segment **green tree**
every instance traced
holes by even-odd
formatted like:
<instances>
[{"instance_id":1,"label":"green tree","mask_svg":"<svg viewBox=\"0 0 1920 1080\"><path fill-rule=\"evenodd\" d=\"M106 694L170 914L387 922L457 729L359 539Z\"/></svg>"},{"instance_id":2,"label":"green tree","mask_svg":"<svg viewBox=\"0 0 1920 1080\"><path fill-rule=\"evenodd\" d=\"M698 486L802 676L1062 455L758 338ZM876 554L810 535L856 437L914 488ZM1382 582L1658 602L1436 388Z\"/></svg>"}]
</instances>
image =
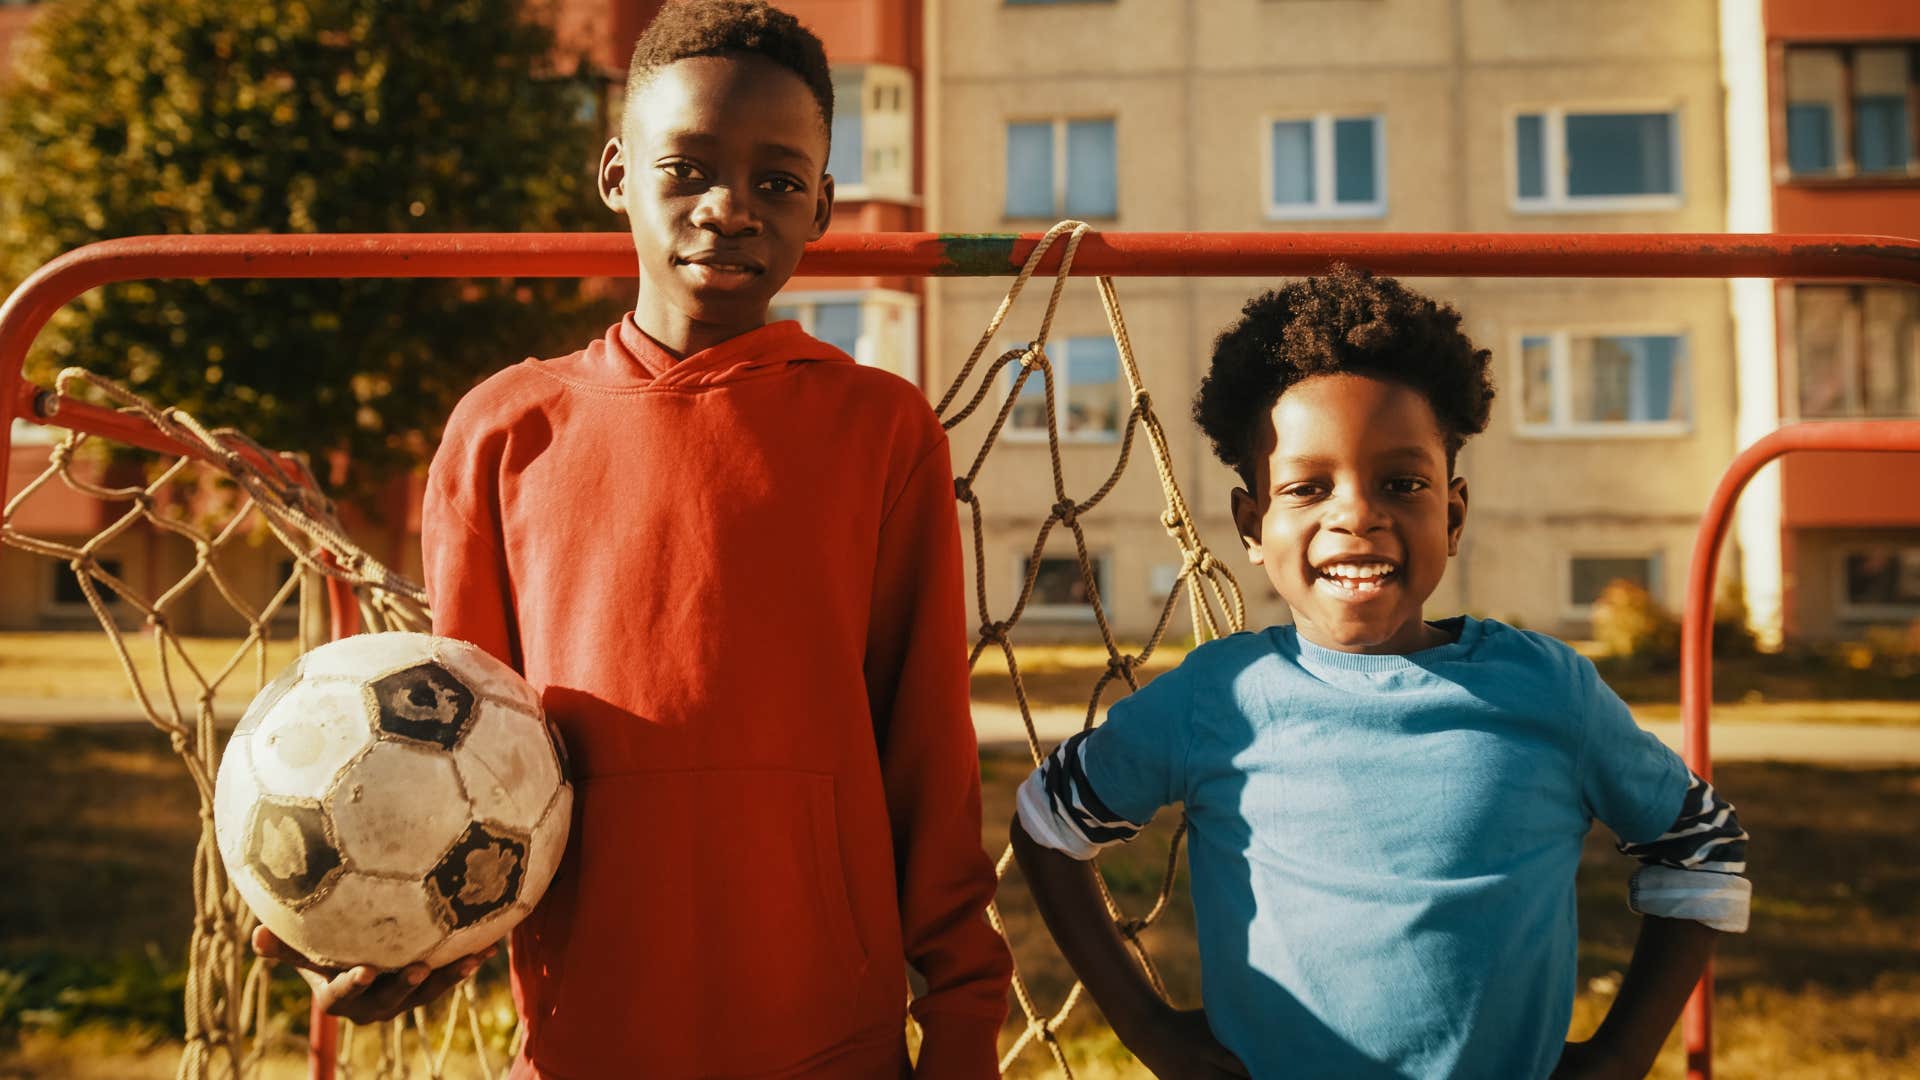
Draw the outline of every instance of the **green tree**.
<instances>
[{"instance_id":1,"label":"green tree","mask_svg":"<svg viewBox=\"0 0 1920 1080\"><path fill-rule=\"evenodd\" d=\"M10 81L0 87L0 288L8 289L58 252L100 239L137 234L573 230L600 225L591 179L600 141L597 87L555 50L551 31L518 0L56 0L34 21ZM353 487L362 489L421 459L458 395L486 372L604 326L609 304L584 297L577 282L474 280L255 281L132 282L95 291L67 306L42 335L28 367L43 382L58 365L83 365L214 424L234 425L273 447L351 454Z\"/></svg>"}]
</instances>

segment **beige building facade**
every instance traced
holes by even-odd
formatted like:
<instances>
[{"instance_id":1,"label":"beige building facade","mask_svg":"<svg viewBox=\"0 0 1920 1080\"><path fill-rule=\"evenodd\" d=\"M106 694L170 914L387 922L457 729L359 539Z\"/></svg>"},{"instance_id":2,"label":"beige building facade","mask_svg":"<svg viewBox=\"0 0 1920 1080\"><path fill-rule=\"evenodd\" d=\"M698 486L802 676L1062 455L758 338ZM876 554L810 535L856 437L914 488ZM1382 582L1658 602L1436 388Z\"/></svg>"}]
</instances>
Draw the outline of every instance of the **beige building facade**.
<instances>
[{"instance_id":1,"label":"beige building facade","mask_svg":"<svg viewBox=\"0 0 1920 1080\"><path fill-rule=\"evenodd\" d=\"M1134 0L998 3L943 0L928 5L929 224L946 231L1037 231L1063 216L1122 231L1719 231L1727 227L1717 5L1628 0L1544 5L1498 0ZM1641 580L1676 610L1696 519L1734 446L1733 341L1727 286L1720 281L1428 279L1414 284L1459 305L1474 340L1493 350L1499 394L1490 428L1461 457L1472 495L1465 544L1431 608L1436 615L1464 610L1563 633L1584 633L1593 594L1616 576ZM1255 625L1285 619L1284 607L1245 559L1226 513L1233 481L1186 416L1214 337L1269 280L1175 278L1120 280L1129 331L1207 542L1236 569ZM1159 524L1160 494L1145 460L1085 525L1107 608L1124 634L1149 630L1180 557ZM1092 285L1075 283L1053 333L1067 345L1061 423L1068 494L1084 498L1110 470L1119 442L1107 415L1125 415L1126 393L1093 342L1107 331ZM1053 495L1043 436L1004 437L976 486L986 506L986 590L991 615L1004 618ZM929 290L926 385L942 389L992 313L1004 281L948 278ZM1026 636L1076 636L1091 625L1068 564L1046 562ZM994 352L1030 337L1044 299L1023 300ZM957 457L978 444L985 425L972 419L955 431ZM1071 559L1072 542L1057 529L1046 559Z\"/></svg>"}]
</instances>

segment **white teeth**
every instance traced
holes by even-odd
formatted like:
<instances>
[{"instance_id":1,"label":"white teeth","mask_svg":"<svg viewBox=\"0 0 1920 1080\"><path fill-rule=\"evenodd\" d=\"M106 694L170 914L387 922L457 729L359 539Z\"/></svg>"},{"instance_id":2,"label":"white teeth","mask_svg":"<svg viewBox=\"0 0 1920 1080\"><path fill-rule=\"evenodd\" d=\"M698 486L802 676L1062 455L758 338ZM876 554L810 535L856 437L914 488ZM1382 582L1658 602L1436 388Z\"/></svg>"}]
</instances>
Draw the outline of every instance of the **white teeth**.
<instances>
[{"instance_id":1,"label":"white teeth","mask_svg":"<svg viewBox=\"0 0 1920 1080\"><path fill-rule=\"evenodd\" d=\"M1340 563L1321 568L1321 573L1325 576L1354 581L1369 581L1384 577L1394 572L1394 567L1385 563Z\"/></svg>"}]
</instances>

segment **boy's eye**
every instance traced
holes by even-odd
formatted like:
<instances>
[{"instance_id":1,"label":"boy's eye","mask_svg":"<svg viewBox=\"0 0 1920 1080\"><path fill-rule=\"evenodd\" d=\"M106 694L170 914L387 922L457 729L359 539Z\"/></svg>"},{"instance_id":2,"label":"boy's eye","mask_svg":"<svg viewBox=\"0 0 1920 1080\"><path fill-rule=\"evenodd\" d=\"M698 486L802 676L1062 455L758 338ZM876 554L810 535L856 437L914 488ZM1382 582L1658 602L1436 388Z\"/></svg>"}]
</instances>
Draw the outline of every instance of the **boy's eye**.
<instances>
[{"instance_id":1,"label":"boy's eye","mask_svg":"<svg viewBox=\"0 0 1920 1080\"><path fill-rule=\"evenodd\" d=\"M1387 490L1391 493L1404 495L1413 494L1426 489L1429 485L1425 479L1417 477L1400 477L1389 480L1386 485Z\"/></svg>"},{"instance_id":2,"label":"boy's eye","mask_svg":"<svg viewBox=\"0 0 1920 1080\"><path fill-rule=\"evenodd\" d=\"M1303 500L1317 498L1325 494L1325 487L1320 483L1307 481L1288 485L1280 490L1282 496L1298 500Z\"/></svg>"},{"instance_id":3,"label":"boy's eye","mask_svg":"<svg viewBox=\"0 0 1920 1080\"><path fill-rule=\"evenodd\" d=\"M801 192L805 190L804 184L797 179L790 176L781 175L768 178L761 183L763 187L778 193L788 194Z\"/></svg>"},{"instance_id":4,"label":"boy's eye","mask_svg":"<svg viewBox=\"0 0 1920 1080\"><path fill-rule=\"evenodd\" d=\"M670 160L660 164L659 168L674 180L689 180L698 179L701 175L699 167L691 162L680 160Z\"/></svg>"}]
</instances>

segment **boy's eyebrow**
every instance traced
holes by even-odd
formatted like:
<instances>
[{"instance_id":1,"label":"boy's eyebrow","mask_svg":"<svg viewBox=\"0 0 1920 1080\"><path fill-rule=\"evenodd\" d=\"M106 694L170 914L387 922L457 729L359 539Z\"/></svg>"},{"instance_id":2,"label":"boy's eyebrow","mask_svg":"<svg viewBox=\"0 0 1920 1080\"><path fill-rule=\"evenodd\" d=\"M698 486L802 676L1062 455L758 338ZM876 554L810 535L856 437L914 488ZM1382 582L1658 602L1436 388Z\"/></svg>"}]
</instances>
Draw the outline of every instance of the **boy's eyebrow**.
<instances>
[{"instance_id":1,"label":"boy's eyebrow","mask_svg":"<svg viewBox=\"0 0 1920 1080\"><path fill-rule=\"evenodd\" d=\"M1338 465L1340 460L1334 457L1299 454L1279 458L1273 463L1277 468L1298 469L1327 468ZM1375 455L1375 460L1417 460L1428 462L1435 460L1430 448L1416 444L1410 444L1384 451Z\"/></svg>"},{"instance_id":2,"label":"boy's eyebrow","mask_svg":"<svg viewBox=\"0 0 1920 1080\"><path fill-rule=\"evenodd\" d=\"M677 130L666 132L665 139L671 143L709 145L720 141L720 136L710 132ZM770 153L776 157L811 163L812 159L804 150L787 144L774 142L759 143L757 149Z\"/></svg>"},{"instance_id":3,"label":"boy's eyebrow","mask_svg":"<svg viewBox=\"0 0 1920 1080\"><path fill-rule=\"evenodd\" d=\"M1378 457L1384 459L1404 459L1417 458L1425 460L1431 460L1433 456L1429 447L1417 444L1412 444L1381 452Z\"/></svg>"}]
</instances>

